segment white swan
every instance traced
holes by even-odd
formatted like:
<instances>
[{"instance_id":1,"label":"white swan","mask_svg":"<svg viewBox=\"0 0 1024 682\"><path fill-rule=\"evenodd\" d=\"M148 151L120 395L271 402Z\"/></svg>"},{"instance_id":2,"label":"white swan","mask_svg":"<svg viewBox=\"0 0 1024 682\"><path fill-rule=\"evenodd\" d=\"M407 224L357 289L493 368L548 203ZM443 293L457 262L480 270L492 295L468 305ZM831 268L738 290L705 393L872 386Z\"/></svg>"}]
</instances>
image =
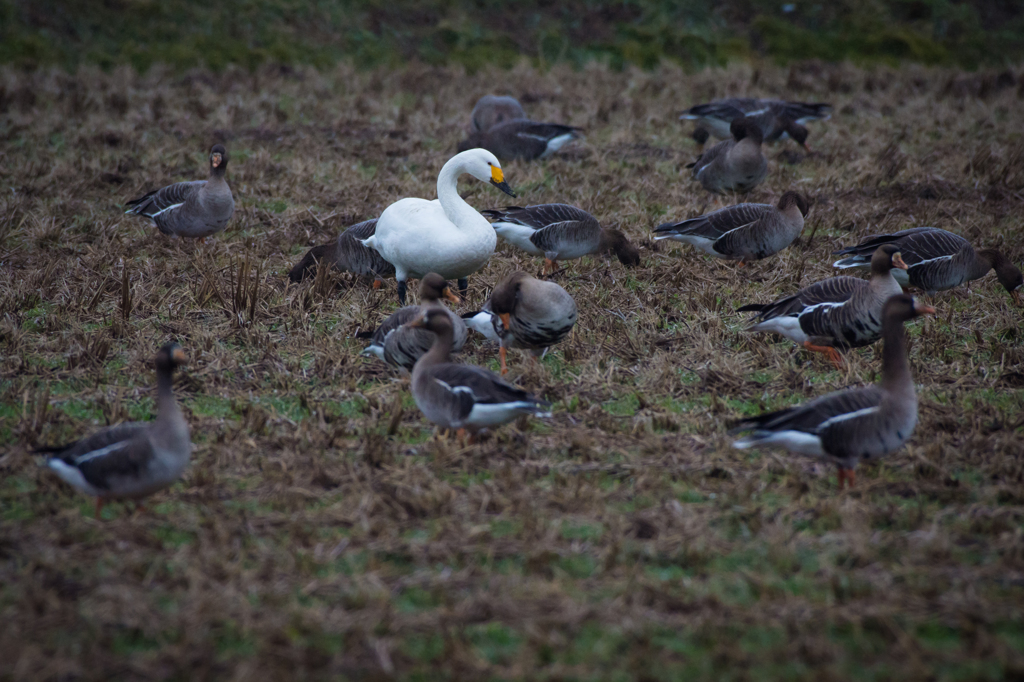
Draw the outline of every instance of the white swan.
<instances>
[{"instance_id":1,"label":"white swan","mask_svg":"<svg viewBox=\"0 0 1024 682\"><path fill-rule=\"evenodd\" d=\"M407 278L418 279L433 271L448 279L458 279L460 289L464 292L468 285L465 278L485 266L496 247L497 236L490 222L458 195L457 182L460 175L467 173L484 182L489 182L511 196L517 196L505 181L498 159L485 149L472 149L460 153L450 159L440 171L437 183L438 199L432 201L416 198L401 199L387 207L378 219L375 234L362 242L395 266L399 300L404 306Z\"/></svg>"}]
</instances>

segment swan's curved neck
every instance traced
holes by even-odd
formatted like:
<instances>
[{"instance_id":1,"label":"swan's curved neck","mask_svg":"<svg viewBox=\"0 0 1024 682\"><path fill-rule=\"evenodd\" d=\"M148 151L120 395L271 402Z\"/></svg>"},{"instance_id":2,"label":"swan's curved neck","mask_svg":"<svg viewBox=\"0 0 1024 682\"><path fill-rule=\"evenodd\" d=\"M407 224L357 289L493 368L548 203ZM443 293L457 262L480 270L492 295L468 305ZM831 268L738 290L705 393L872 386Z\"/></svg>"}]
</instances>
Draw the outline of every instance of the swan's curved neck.
<instances>
[{"instance_id":1,"label":"swan's curved neck","mask_svg":"<svg viewBox=\"0 0 1024 682\"><path fill-rule=\"evenodd\" d=\"M459 195L457 188L458 179L466 170L461 160L454 158L446 163L439 174L437 184L438 199L448 219L458 227L463 227L465 218L478 214L471 206Z\"/></svg>"}]
</instances>

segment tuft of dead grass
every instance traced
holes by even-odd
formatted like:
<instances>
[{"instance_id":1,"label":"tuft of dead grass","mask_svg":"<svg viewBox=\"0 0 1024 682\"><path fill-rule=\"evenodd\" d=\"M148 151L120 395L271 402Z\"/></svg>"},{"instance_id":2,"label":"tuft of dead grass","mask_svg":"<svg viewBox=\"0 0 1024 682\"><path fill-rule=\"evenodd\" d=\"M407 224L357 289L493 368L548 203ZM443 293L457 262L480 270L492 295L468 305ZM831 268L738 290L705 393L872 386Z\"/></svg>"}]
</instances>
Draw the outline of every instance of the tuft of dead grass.
<instances>
[{"instance_id":1,"label":"tuft of dead grass","mask_svg":"<svg viewBox=\"0 0 1024 682\"><path fill-rule=\"evenodd\" d=\"M0 151L0 678L33 680L180 677L514 679L737 677L754 679L1001 678L1023 672L1024 494L1021 316L991 277L936 298L937 316L911 326L911 360L921 399L921 421L911 445L876 467L863 467L854 491L837 496L831 469L778 454L732 451L723 424L877 376L878 348L850 352L844 373L780 340L745 334L735 306L769 299L830 275L831 251L867 234L921 225L946 227L1021 262L1019 94L1011 87L965 96L961 72L913 67L870 70L817 64L807 69L610 71L604 68L463 72L415 65L395 71L314 70L171 74L1 72ZM520 96L532 117L586 127L587 139L542 164L509 163L505 175L526 203L573 202L630 236L644 259L634 270L602 257L570 263L558 280L577 300L581 314L574 333L538 366L514 354L511 377L557 404L553 419L511 425L469 449L427 427L402 384L380 364L359 357L358 332L372 328L396 307L393 280L380 292L328 269L296 286L286 271L307 250L404 196L434 197L437 171L454 150L475 98L489 91ZM803 237L779 256L738 271L681 246L652 242L651 226L704 211L710 202L683 170L697 151L676 113L700 100L741 93L834 101L834 119L813 127L811 157L772 147L769 180L749 198L766 202L795 187L815 201ZM96 524L87 504L34 462L27 448L80 435L100 424L153 416L153 350L172 337L188 349L192 363L175 385L198 445L183 483L156 497L148 516L114 504ZM125 199L162 183L201 177L205 152L214 141L228 144L237 212L226 232L206 244L171 240L120 211ZM470 283L470 311L509 270L541 266L505 245ZM503 204L504 198L480 183L463 181L461 193L479 209ZM472 342L464 360L497 368L495 348Z\"/></svg>"}]
</instances>

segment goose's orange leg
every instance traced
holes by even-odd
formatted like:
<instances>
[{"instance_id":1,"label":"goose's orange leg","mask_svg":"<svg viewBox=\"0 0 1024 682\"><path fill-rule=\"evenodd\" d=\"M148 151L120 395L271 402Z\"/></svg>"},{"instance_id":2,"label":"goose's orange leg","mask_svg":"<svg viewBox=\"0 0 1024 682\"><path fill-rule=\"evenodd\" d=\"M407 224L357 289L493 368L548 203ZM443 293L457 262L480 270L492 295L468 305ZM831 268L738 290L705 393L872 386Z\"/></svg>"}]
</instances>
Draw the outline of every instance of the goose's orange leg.
<instances>
[{"instance_id":1,"label":"goose's orange leg","mask_svg":"<svg viewBox=\"0 0 1024 682\"><path fill-rule=\"evenodd\" d=\"M557 261L546 258L545 257L544 274L549 274L554 273L557 268Z\"/></svg>"},{"instance_id":2,"label":"goose's orange leg","mask_svg":"<svg viewBox=\"0 0 1024 682\"><path fill-rule=\"evenodd\" d=\"M504 375L508 373L508 368L506 363L507 349L503 345L499 347L499 353L501 370L501 374Z\"/></svg>"},{"instance_id":3,"label":"goose's orange leg","mask_svg":"<svg viewBox=\"0 0 1024 682\"><path fill-rule=\"evenodd\" d=\"M97 520L101 519L101 513L103 508L105 504L105 500L101 497L97 497L95 504L95 517Z\"/></svg>"},{"instance_id":4,"label":"goose's orange leg","mask_svg":"<svg viewBox=\"0 0 1024 682\"><path fill-rule=\"evenodd\" d=\"M837 369L843 369L843 361L841 356L835 348L828 346L820 346L812 344L810 341L805 341L803 345L804 348L810 351L824 353L832 362Z\"/></svg>"},{"instance_id":5,"label":"goose's orange leg","mask_svg":"<svg viewBox=\"0 0 1024 682\"><path fill-rule=\"evenodd\" d=\"M377 290L381 289L382 285L382 280L378 279L374 279L373 283L372 284L372 289Z\"/></svg>"},{"instance_id":6,"label":"goose's orange leg","mask_svg":"<svg viewBox=\"0 0 1024 682\"><path fill-rule=\"evenodd\" d=\"M853 469L847 469L841 466L839 468L837 477L839 490L841 491L845 484L847 488L852 488L855 482L855 473Z\"/></svg>"}]
</instances>

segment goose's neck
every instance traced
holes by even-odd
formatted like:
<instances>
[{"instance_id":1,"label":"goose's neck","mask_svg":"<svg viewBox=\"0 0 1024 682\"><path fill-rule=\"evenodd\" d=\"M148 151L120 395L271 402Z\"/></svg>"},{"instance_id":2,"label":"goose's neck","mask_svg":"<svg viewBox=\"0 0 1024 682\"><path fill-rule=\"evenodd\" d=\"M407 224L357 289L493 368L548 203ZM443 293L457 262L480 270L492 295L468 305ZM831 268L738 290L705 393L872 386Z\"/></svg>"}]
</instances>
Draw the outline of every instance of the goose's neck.
<instances>
[{"instance_id":1,"label":"goose's neck","mask_svg":"<svg viewBox=\"0 0 1024 682\"><path fill-rule=\"evenodd\" d=\"M168 370L158 369L157 414L157 419L163 421L174 419L180 415L180 409L173 394L173 370Z\"/></svg>"},{"instance_id":2,"label":"goose's neck","mask_svg":"<svg viewBox=\"0 0 1024 682\"><path fill-rule=\"evenodd\" d=\"M882 378L881 383L882 387L890 391L903 389L913 391L913 383L910 371L906 348L906 336L903 322L897 319L889 318L884 321L883 329Z\"/></svg>"},{"instance_id":3,"label":"goose's neck","mask_svg":"<svg viewBox=\"0 0 1024 682\"><path fill-rule=\"evenodd\" d=\"M425 367L444 363L449 361L454 337L454 331L451 327L447 327L440 332L435 333L435 339L430 349L416 364L416 369L422 366Z\"/></svg>"},{"instance_id":4,"label":"goose's neck","mask_svg":"<svg viewBox=\"0 0 1024 682\"><path fill-rule=\"evenodd\" d=\"M972 280L979 279L988 273L995 265L995 259L990 251L986 250L974 251L973 258L968 264L968 272L966 280Z\"/></svg>"},{"instance_id":5,"label":"goose's neck","mask_svg":"<svg viewBox=\"0 0 1024 682\"><path fill-rule=\"evenodd\" d=\"M463 227L466 218L479 214L459 195L457 187L458 179L465 171L461 161L453 158L446 163L439 174L437 184L438 199L448 219L458 227Z\"/></svg>"}]
</instances>

